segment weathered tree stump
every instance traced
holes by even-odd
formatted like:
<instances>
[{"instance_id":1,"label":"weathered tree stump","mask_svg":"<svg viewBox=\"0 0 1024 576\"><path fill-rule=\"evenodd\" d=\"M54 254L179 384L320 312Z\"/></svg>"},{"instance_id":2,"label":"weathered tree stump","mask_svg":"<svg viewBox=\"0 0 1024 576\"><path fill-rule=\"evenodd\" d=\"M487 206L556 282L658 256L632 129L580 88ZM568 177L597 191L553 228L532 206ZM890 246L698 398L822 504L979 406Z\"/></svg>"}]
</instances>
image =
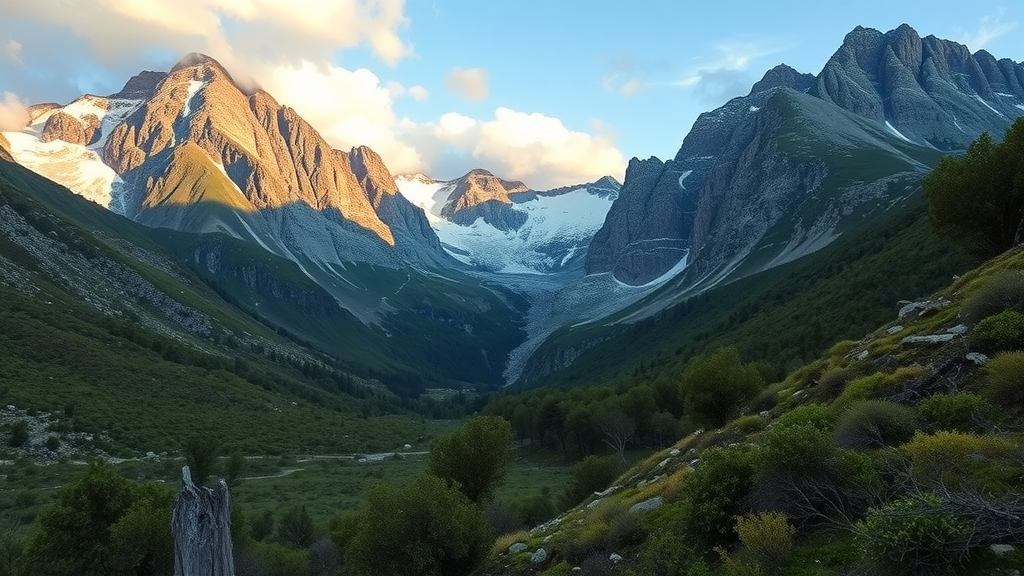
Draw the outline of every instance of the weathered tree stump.
<instances>
[{"instance_id":1,"label":"weathered tree stump","mask_svg":"<svg viewBox=\"0 0 1024 576\"><path fill-rule=\"evenodd\" d=\"M182 468L182 487L173 510L171 526L175 544L175 576L234 576L234 571L230 519L230 495L225 481L221 479L216 490L194 485L188 465Z\"/></svg>"}]
</instances>

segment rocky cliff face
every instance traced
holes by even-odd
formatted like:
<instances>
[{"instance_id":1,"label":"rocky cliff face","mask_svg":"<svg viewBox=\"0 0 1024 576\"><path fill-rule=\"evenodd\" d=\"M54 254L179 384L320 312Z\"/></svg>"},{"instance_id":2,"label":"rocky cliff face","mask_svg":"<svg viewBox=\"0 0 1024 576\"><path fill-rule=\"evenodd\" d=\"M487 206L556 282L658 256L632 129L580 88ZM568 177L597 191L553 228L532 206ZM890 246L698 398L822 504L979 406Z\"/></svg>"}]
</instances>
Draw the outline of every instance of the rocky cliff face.
<instances>
[{"instance_id":1,"label":"rocky cliff face","mask_svg":"<svg viewBox=\"0 0 1024 576\"><path fill-rule=\"evenodd\" d=\"M508 181L495 176L487 170L477 169L471 171L457 180L452 182L455 186L454 190L449 194L447 201L441 209L441 217L450 218L463 209L470 208L489 201L493 201L505 204L512 204L511 194L530 191L528 187L521 181Z\"/></svg>"},{"instance_id":2,"label":"rocky cliff face","mask_svg":"<svg viewBox=\"0 0 1024 576\"><path fill-rule=\"evenodd\" d=\"M612 272L620 281L640 285L661 276L688 255L692 281L718 281L732 274L750 273L824 246L858 215L880 200L895 176L922 172L936 157L934 150L962 150L984 130L1000 136L1013 119L1024 114L1024 66L980 52L972 55L963 45L929 36L923 39L906 25L887 33L857 27L818 75L802 74L783 64L767 72L749 93L699 117L674 158L664 163L656 159L631 161L620 196L590 246L586 266L587 273ZM823 200L819 208L808 207L811 198Z\"/></svg>"},{"instance_id":3,"label":"rocky cliff face","mask_svg":"<svg viewBox=\"0 0 1024 576\"><path fill-rule=\"evenodd\" d=\"M848 34L839 50L833 55L816 79L813 94L852 112L880 123L888 122L905 138L943 150L962 150L984 130L1001 136L1010 119L1020 116L1024 110L1018 107L1024 97L1024 66L1007 59L997 60L985 50L971 54L966 46L931 36L922 38L906 24L884 34L876 30L859 27Z\"/></svg>"}]
</instances>

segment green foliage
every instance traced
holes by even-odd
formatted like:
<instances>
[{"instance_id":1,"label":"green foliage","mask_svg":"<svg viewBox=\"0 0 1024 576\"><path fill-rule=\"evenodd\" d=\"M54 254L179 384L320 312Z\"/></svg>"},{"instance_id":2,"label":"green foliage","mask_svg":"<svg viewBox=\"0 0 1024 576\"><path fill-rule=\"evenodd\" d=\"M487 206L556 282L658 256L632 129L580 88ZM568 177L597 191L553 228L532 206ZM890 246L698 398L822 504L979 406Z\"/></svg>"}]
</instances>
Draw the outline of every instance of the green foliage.
<instances>
[{"instance_id":1,"label":"green foliage","mask_svg":"<svg viewBox=\"0 0 1024 576\"><path fill-rule=\"evenodd\" d=\"M445 437L439 438L431 442L429 468L431 473L457 485L470 500L478 503L491 497L508 472L511 460L513 436L510 424L504 418L493 416L481 416L471 420L461 429Z\"/></svg>"},{"instance_id":2,"label":"green foliage","mask_svg":"<svg viewBox=\"0 0 1024 576\"><path fill-rule=\"evenodd\" d=\"M850 405L838 418L834 435L837 445L846 448L878 448L898 445L911 438L918 427L918 417L913 409L891 402L872 400L861 400Z\"/></svg>"},{"instance_id":3,"label":"green foliage","mask_svg":"<svg viewBox=\"0 0 1024 576\"><path fill-rule=\"evenodd\" d=\"M996 255L1013 246L1024 215L1024 120L1018 119L1008 130L1001 144L996 144L988 133L984 133L970 145L964 157L944 157L923 183L930 221L937 233L954 241L979 258L986 259Z\"/></svg>"},{"instance_id":4,"label":"green foliage","mask_svg":"<svg viewBox=\"0 0 1024 576\"><path fill-rule=\"evenodd\" d=\"M795 530L784 514L776 512L764 512L764 513L744 515L736 519L735 530L739 537L741 543L746 550L758 564L770 571L778 566L793 547L793 538Z\"/></svg>"},{"instance_id":5,"label":"green foliage","mask_svg":"<svg viewBox=\"0 0 1024 576\"><path fill-rule=\"evenodd\" d=\"M173 549L169 528L173 496L162 487L155 485L135 484L119 476L108 465L92 464L80 479L62 489L56 500L43 510L38 519L38 529L28 546L26 558L30 572L72 576L113 573L126 570L142 573L164 573L172 567Z\"/></svg>"},{"instance_id":6,"label":"green foliage","mask_svg":"<svg viewBox=\"0 0 1024 576\"><path fill-rule=\"evenodd\" d=\"M727 544L733 540L734 518L744 511L744 500L752 486L752 480L758 469L758 454L750 446L739 445L732 447L708 449L701 454L700 463L687 480L683 496L680 501L682 511L681 526L683 533L695 543L708 547Z\"/></svg>"},{"instance_id":7,"label":"green foliage","mask_svg":"<svg viewBox=\"0 0 1024 576\"><path fill-rule=\"evenodd\" d=\"M51 451L55 451L59 449L61 443L60 438L56 435L49 435L45 442L45 447Z\"/></svg>"},{"instance_id":8,"label":"green foliage","mask_svg":"<svg viewBox=\"0 0 1024 576\"><path fill-rule=\"evenodd\" d=\"M485 556L491 541L490 530L483 512L462 493L435 476L423 475L407 486L375 485L367 494L368 503L358 530L349 542L346 552L347 563L360 575L388 574L395 576L417 576L427 574L462 576L471 573Z\"/></svg>"},{"instance_id":9,"label":"green foliage","mask_svg":"<svg viewBox=\"0 0 1024 576\"><path fill-rule=\"evenodd\" d=\"M733 347L722 348L708 356L696 357L691 361L682 375L680 389L684 408L694 422L707 426L720 427L726 423L731 413L743 403L754 397L765 384L755 365L742 363L738 351Z\"/></svg>"},{"instance_id":10,"label":"green foliage","mask_svg":"<svg viewBox=\"0 0 1024 576\"><path fill-rule=\"evenodd\" d=\"M837 452L830 432L810 423L791 423L777 422L769 429L764 454L765 468L777 471L813 471L822 469L825 465Z\"/></svg>"},{"instance_id":11,"label":"green foliage","mask_svg":"<svg viewBox=\"0 0 1024 576\"><path fill-rule=\"evenodd\" d=\"M932 430L947 430L965 432L984 432L991 427L991 423L996 415L994 407L982 396L968 392L962 392L957 394L936 394L923 401L919 406L920 412Z\"/></svg>"},{"instance_id":12,"label":"green foliage","mask_svg":"<svg viewBox=\"0 0 1024 576\"><path fill-rule=\"evenodd\" d=\"M286 510L281 516L277 523L276 537L279 542L293 549L304 549L310 546L317 538L317 530L312 518L308 512L305 506L297 507L293 506Z\"/></svg>"},{"instance_id":13,"label":"green foliage","mask_svg":"<svg viewBox=\"0 0 1024 576\"><path fill-rule=\"evenodd\" d=\"M784 413L780 416L771 424L772 428L783 428L793 426L810 426L823 431L830 431L834 425L835 421L835 413L826 406L817 404L805 404L797 407Z\"/></svg>"},{"instance_id":14,"label":"green foliage","mask_svg":"<svg viewBox=\"0 0 1024 576\"><path fill-rule=\"evenodd\" d=\"M1020 464L1010 461L1020 453L1021 443L997 436L944 431L931 434L916 434L912 440L899 448L901 454L907 459L913 477L919 484L935 488L960 489L976 486L982 486L987 494L1000 493L1013 488L1019 480Z\"/></svg>"},{"instance_id":15,"label":"green foliage","mask_svg":"<svg viewBox=\"0 0 1024 576\"><path fill-rule=\"evenodd\" d=\"M1002 408L1019 412L1024 402L1024 352L1009 352L999 354L994 357L985 365L983 370L986 382L983 393L993 404Z\"/></svg>"},{"instance_id":16,"label":"green foliage","mask_svg":"<svg viewBox=\"0 0 1024 576\"><path fill-rule=\"evenodd\" d=\"M638 571L639 576L712 576L714 573L705 560L700 552L694 548L694 544L682 535L674 531L661 531L651 538L640 554L640 565Z\"/></svg>"},{"instance_id":17,"label":"green foliage","mask_svg":"<svg viewBox=\"0 0 1024 576\"><path fill-rule=\"evenodd\" d=\"M1010 310L999 313L980 321L970 332L970 341L974 348L986 354L991 354L1004 351L1017 350L1024 348L1024 313Z\"/></svg>"},{"instance_id":18,"label":"green foliage","mask_svg":"<svg viewBox=\"0 0 1024 576\"><path fill-rule=\"evenodd\" d=\"M869 512L868 516L856 525L856 534L863 555L875 561L884 572L890 575L935 576L949 573L967 559L970 524L967 520L949 513L935 512L935 508L943 503L937 495L923 495L903 498Z\"/></svg>"},{"instance_id":19,"label":"green foliage","mask_svg":"<svg viewBox=\"0 0 1024 576\"><path fill-rule=\"evenodd\" d=\"M995 274L986 280L984 284L964 300L961 309L961 316L970 322L976 322L1000 312L1016 309L1018 312L1024 303L1024 274L1019 270L1007 270Z\"/></svg>"},{"instance_id":20,"label":"green foliage","mask_svg":"<svg viewBox=\"0 0 1024 576\"><path fill-rule=\"evenodd\" d=\"M562 508L567 509L579 503L597 491L605 490L619 474L621 469L619 460L613 456L588 456L573 467L572 478L561 499Z\"/></svg>"},{"instance_id":21,"label":"green foliage","mask_svg":"<svg viewBox=\"0 0 1024 576\"><path fill-rule=\"evenodd\" d=\"M8 445L12 447L20 447L29 441L29 431L27 423L25 420L18 420L11 425L10 434L8 441Z\"/></svg>"},{"instance_id":22,"label":"green foliage","mask_svg":"<svg viewBox=\"0 0 1024 576\"><path fill-rule=\"evenodd\" d=\"M216 437L209 435L194 435L184 444L183 451L186 461L190 469L192 480L198 486L203 485L212 473L220 450L220 442Z\"/></svg>"}]
</instances>

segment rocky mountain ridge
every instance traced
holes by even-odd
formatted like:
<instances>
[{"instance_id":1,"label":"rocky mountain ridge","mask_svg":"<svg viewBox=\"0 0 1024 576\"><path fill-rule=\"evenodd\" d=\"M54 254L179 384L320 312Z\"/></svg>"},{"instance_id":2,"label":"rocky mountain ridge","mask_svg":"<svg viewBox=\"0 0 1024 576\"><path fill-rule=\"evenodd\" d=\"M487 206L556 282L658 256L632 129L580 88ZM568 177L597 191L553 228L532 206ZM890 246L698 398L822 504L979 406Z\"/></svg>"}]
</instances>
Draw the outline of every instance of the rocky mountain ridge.
<instances>
[{"instance_id":1,"label":"rocky mountain ridge","mask_svg":"<svg viewBox=\"0 0 1024 576\"><path fill-rule=\"evenodd\" d=\"M963 149L984 130L998 135L1018 116L1024 115L1024 65L980 51L972 55L963 45L929 36L923 39L908 25L886 33L859 27L853 30L817 76L800 73L783 64L768 71L749 93L699 117L673 159L663 162L656 158L631 161L620 197L588 250L587 273L610 272L623 282L641 284L661 275L686 257L693 268L688 272L691 285L714 283L761 270L813 250L830 241L864 212L865 197L884 205L885 199L907 193L892 179L899 172L912 180L942 152ZM833 154L856 158L847 164L861 164L864 172L854 173L845 166L819 160ZM819 209L811 209L804 199L839 197ZM842 124L840 135L831 127ZM811 125L826 132L809 131Z\"/></svg>"}]
</instances>

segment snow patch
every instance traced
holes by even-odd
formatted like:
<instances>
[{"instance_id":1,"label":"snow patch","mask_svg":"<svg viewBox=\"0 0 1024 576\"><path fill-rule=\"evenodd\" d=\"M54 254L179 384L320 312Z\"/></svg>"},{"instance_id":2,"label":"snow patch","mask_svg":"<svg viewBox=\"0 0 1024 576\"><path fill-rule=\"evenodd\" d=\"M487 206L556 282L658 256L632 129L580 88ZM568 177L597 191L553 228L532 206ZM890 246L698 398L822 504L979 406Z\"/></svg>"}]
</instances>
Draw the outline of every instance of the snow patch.
<instances>
[{"instance_id":1,"label":"snow patch","mask_svg":"<svg viewBox=\"0 0 1024 576\"><path fill-rule=\"evenodd\" d=\"M683 172L679 175L678 183L679 187L684 190L686 189L683 182L688 176L692 174L693 170L687 170Z\"/></svg>"},{"instance_id":2,"label":"snow patch","mask_svg":"<svg viewBox=\"0 0 1024 576\"><path fill-rule=\"evenodd\" d=\"M888 130L893 134L899 138L909 143L913 143L912 141L901 133L888 121L886 121L885 124Z\"/></svg>"},{"instance_id":3,"label":"snow patch","mask_svg":"<svg viewBox=\"0 0 1024 576\"><path fill-rule=\"evenodd\" d=\"M400 193L414 205L420 207L424 212L432 225L441 220L440 210L447 200L447 196L454 190L454 185L430 180L419 175L408 176L400 175L395 178Z\"/></svg>"},{"instance_id":4,"label":"snow patch","mask_svg":"<svg viewBox=\"0 0 1024 576\"><path fill-rule=\"evenodd\" d=\"M987 102L978 95L973 95L973 98L984 105L990 110L999 116L1005 118L1005 116L993 107Z\"/></svg>"},{"instance_id":5,"label":"snow patch","mask_svg":"<svg viewBox=\"0 0 1024 576\"><path fill-rule=\"evenodd\" d=\"M37 173L66 187L75 193L114 212L124 215L125 205L123 194L124 183L111 168L104 164L96 153L83 146L58 140L43 143L32 134L21 132L4 132L11 145L11 153L17 162Z\"/></svg>"},{"instance_id":6,"label":"snow patch","mask_svg":"<svg viewBox=\"0 0 1024 576\"><path fill-rule=\"evenodd\" d=\"M1020 104L1016 104L1015 107L1019 109L1024 110L1024 105Z\"/></svg>"},{"instance_id":7,"label":"snow patch","mask_svg":"<svg viewBox=\"0 0 1024 576\"><path fill-rule=\"evenodd\" d=\"M965 131L959 124L955 115L953 115L953 121L954 125L962 132L966 132Z\"/></svg>"},{"instance_id":8,"label":"snow patch","mask_svg":"<svg viewBox=\"0 0 1024 576\"><path fill-rule=\"evenodd\" d=\"M205 81L189 80L188 91L184 104L182 112L182 117L187 117L191 112L191 104L192 100L197 93L210 82Z\"/></svg>"},{"instance_id":9,"label":"snow patch","mask_svg":"<svg viewBox=\"0 0 1024 576\"><path fill-rule=\"evenodd\" d=\"M755 112L759 111L760 108L756 106L751 105L749 108L749 112Z\"/></svg>"}]
</instances>

